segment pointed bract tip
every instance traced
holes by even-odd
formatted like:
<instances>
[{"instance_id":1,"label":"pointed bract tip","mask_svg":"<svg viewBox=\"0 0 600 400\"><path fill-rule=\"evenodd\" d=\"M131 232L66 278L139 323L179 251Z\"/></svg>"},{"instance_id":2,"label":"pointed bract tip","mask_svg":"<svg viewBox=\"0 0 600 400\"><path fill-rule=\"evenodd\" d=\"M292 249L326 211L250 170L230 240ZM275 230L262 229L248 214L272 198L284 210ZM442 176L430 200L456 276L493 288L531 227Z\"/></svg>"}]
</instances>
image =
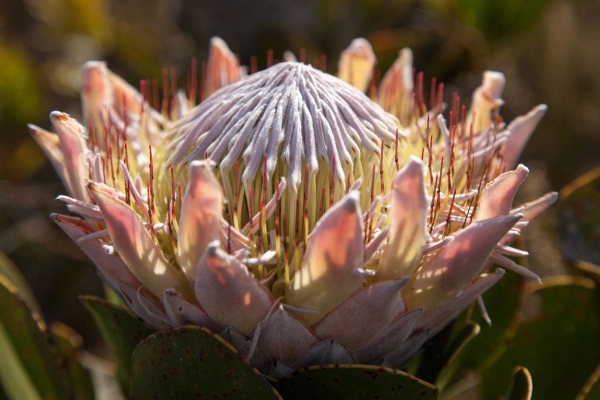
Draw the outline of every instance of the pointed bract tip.
<instances>
[{"instance_id":1,"label":"pointed bract tip","mask_svg":"<svg viewBox=\"0 0 600 400\"><path fill-rule=\"evenodd\" d=\"M293 52L286 50L283 54L283 60L286 62L297 62L297 59Z\"/></svg>"},{"instance_id":2,"label":"pointed bract tip","mask_svg":"<svg viewBox=\"0 0 600 400\"><path fill-rule=\"evenodd\" d=\"M368 40L364 38L355 38L353 40L348 48L348 50L355 51L364 51L366 55L370 55L369 56L373 54L373 58L374 57L373 50L372 46Z\"/></svg>"},{"instance_id":3,"label":"pointed bract tip","mask_svg":"<svg viewBox=\"0 0 600 400\"><path fill-rule=\"evenodd\" d=\"M86 185L87 189L91 192L94 197L97 195L103 195L111 197L118 200L118 194L117 190L104 184L95 182L87 179Z\"/></svg>"},{"instance_id":4,"label":"pointed bract tip","mask_svg":"<svg viewBox=\"0 0 600 400\"><path fill-rule=\"evenodd\" d=\"M62 122L66 121L70 118L68 114L58 111L52 111L50 114L50 118L52 122Z\"/></svg>"},{"instance_id":5,"label":"pointed bract tip","mask_svg":"<svg viewBox=\"0 0 600 400\"><path fill-rule=\"evenodd\" d=\"M527 167L523 164L519 164L516 168L515 170L518 171L522 171L526 174L528 175L529 171L530 171L528 167Z\"/></svg>"},{"instance_id":6,"label":"pointed bract tip","mask_svg":"<svg viewBox=\"0 0 600 400\"><path fill-rule=\"evenodd\" d=\"M212 160L208 159L204 160L195 160L191 162L189 166L190 172L191 173L192 173L201 169L207 169L211 171L216 166L216 162Z\"/></svg>"},{"instance_id":7,"label":"pointed bract tip","mask_svg":"<svg viewBox=\"0 0 600 400\"><path fill-rule=\"evenodd\" d=\"M485 71L483 75L483 86L491 100L499 100L502 95L504 89L505 81L505 77L503 73L496 71Z\"/></svg>"},{"instance_id":8,"label":"pointed bract tip","mask_svg":"<svg viewBox=\"0 0 600 400\"><path fill-rule=\"evenodd\" d=\"M523 218L524 216L524 214L520 213L516 213L518 214L515 214L511 217L514 217L515 222Z\"/></svg>"},{"instance_id":9,"label":"pointed bract tip","mask_svg":"<svg viewBox=\"0 0 600 400\"><path fill-rule=\"evenodd\" d=\"M402 59L408 61L412 64L413 54L412 49L408 47L405 47L400 50L398 54L399 54L400 59Z\"/></svg>"},{"instance_id":10,"label":"pointed bract tip","mask_svg":"<svg viewBox=\"0 0 600 400\"><path fill-rule=\"evenodd\" d=\"M27 128L29 129L30 134L34 135L35 136L39 135L41 132L42 128L30 123L31 124L27 124Z\"/></svg>"},{"instance_id":11,"label":"pointed bract tip","mask_svg":"<svg viewBox=\"0 0 600 400\"><path fill-rule=\"evenodd\" d=\"M174 288L166 288L163 294L166 295L172 296L175 295L180 295L179 291L178 293Z\"/></svg>"},{"instance_id":12,"label":"pointed bract tip","mask_svg":"<svg viewBox=\"0 0 600 400\"><path fill-rule=\"evenodd\" d=\"M86 183L86 186L89 190L93 192L97 192L101 190L101 184L98 183L90 180Z\"/></svg>"},{"instance_id":13,"label":"pointed bract tip","mask_svg":"<svg viewBox=\"0 0 600 400\"><path fill-rule=\"evenodd\" d=\"M220 246L220 241L218 240L214 240L208 244L206 250L206 254L210 257L217 257L218 255L218 250Z\"/></svg>"},{"instance_id":14,"label":"pointed bract tip","mask_svg":"<svg viewBox=\"0 0 600 400\"><path fill-rule=\"evenodd\" d=\"M210 43L209 43L211 47L217 47L229 50L229 48L227 44L221 37L217 36L213 36L210 40Z\"/></svg>"},{"instance_id":15,"label":"pointed bract tip","mask_svg":"<svg viewBox=\"0 0 600 400\"><path fill-rule=\"evenodd\" d=\"M286 313L286 312L283 305L281 304L279 304L279 305L276 310L276 311L273 312L273 314L277 314L282 315Z\"/></svg>"},{"instance_id":16,"label":"pointed bract tip","mask_svg":"<svg viewBox=\"0 0 600 400\"><path fill-rule=\"evenodd\" d=\"M423 161L418 157L413 154L414 155L410 155L407 165L423 165Z\"/></svg>"},{"instance_id":17,"label":"pointed bract tip","mask_svg":"<svg viewBox=\"0 0 600 400\"><path fill-rule=\"evenodd\" d=\"M87 61L82 67L82 71L84 75L84 76L88 73L96 71L103 73L108 70L107 69L107 63L103 61L99 61L91 60L92 61Z\"/></svg>"},{"instance_id":18,"label":"pointed bract tip","mask_svg":"<svg viewBox=\"0 0 600 400\"><path fill-rule=\"evenodd\" d=\"M518 221L525 216L521 213L517 213L515 214L503 215L479 220L474 222L465 229L464 229L456 234L459 235L463 232L473 229L480 229L483 234L483 230L490 230L499 232L502 231L506 234Z\"/></svg>"},{"instance_id":19,"label":"pointed bract tip","mask_svg":"<svg viewBox=\"0 0 600 400\"><path fill-rule=\"evenodd\" d=\"M360 210L360 192L356 190L351 190L340 202L341 206L344 207L347 212L353 212L357 210L361 211Z\"/></svg>"},{"instance_id":20,"label":"pointed bract tip","mask_svg":"<svg viewBox=\"0 0 600 400\"><path fill-rule=\"evenodd\" d=\"M409 158L408 162L403 168L399 170L396 176L397 176L402 173L416 174L420 173L424 174L424 166L423 162L420 158L413 155L412 154Z\"/></svg>"},{"instance_id":21,"label":"pointed bract tip","mask_svg":"<svg viewBox=\"0 0 600 400\"><path fill-rule=\"evenodd\" d=\"M407 276L407 277L400 278L395 280L395 282L397 286L397 290L399 290L403 288L410 279L411 278Z\"/></svg>"}]
</instances>

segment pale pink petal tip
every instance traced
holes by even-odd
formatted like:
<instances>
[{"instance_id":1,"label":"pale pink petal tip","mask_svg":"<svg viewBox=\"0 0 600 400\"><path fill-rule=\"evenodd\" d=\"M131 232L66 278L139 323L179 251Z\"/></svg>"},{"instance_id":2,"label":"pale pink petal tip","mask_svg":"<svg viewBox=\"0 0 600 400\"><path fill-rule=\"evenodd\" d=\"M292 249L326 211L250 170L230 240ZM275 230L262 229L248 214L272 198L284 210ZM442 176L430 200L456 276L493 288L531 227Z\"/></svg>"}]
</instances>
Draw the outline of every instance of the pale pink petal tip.
<instances>
[{"instance_id":1,"label":"pale pink petal tip","mask_svg":"<svg viewBox=\"0 0 600 400\"><path fill-rule=\"evenodd\" d=\"M218 37L213 37L210 41L210 45L209 56L207 64L207 71L204 96L207 97L221 88L225 86L238 81L243 77L242 70L236 55L231 52L225 41Z\"/></svg>"},{"instance_id":2,"label":"pale pink petal tip","mask_svg":"<svg viewBox=\"0 0 600 400\"><path fill-rule=\"evenodd\" d=\"M116 290L117 286L117 280L134 287L138 287L142 284L131 272L125 264L116 253L107 251L105 243L98 238L89 240L79 240L91 234L95 233L95 229L85 221L81 219L63 215L55 214L51 214L51 217L61 228L80 248L93 262L96 266L101 276L107 284Z\"/></svg>"},{"instance_id":3,"label":"pale pink petal tip","mask_svg":"<svg viewBox=\"0 0 600 400\"><path fill-rule=\"evenodd\" d=\"M342 302L349 296L363 286L364 277L359 272L363 266L364 240L362 225L362 215L360 209L358 192L352 191L332 207L317 223L312 233L299 271L296 272L285 295L287 304L301 308L319 311L322 315L301 315L300 319L311 325Z\"/></svg>"},{"instance_id":4,"label":"pale pink petal tip","mask_svg":"<svg viewBox=\"0 0 600 400\"><path fill-rule=\"evenodd\" d=\"M545 114L548 108L546 104L541 104L532 109L530 112L513 120L506 128L510 133L504 146L503 157L504 162L508 168L512 168L517 162L534 130Z\"/></svg>"},{"instance_id":5,"label":"pale pink petal tip","mask_svg":"<svg viewBox=\"0 0 600 400\"><path fill-rule=\"evenodd\" d=\"M79 124L75 119L70 118L68 114L56 111L50 113L50 119L57 134L60 140L60 147L62 152L66 176L68 183L68 188L74 198L84 201L89 201L90 197L85 187L89 172L88 165L88 150L86 142L87 133L84 127Z\"/></svg>"},{"instance_id":6,"label":"pale pink petal tip","mask_svg":"<svg viewBox=\"0 0 600 400\"><path fill-rule=\"evenodd\" d=\"M504 90L505 85L506 81L504 74L500 72L494 71L485 71L483 77L483 82L481 87L487 99L494 101L496 101L500 99Z\"/></svg>"},{"instance_id":7,"label":"pale pink petal tip","mask_svg":"<svg viewBox=\"0 0 600 400\"><path fill-rule=\"evenodd\" d=\"M266 289L253 277L249 273L246 267L238 260L219 249L220 241L214 241L208 245L207 249L198 262L195 271L195 281L194 290L200 306L212 320L222 326L231 326L244 335L248 335L267 315L274 301L270 292Z\"/></svg>"},{"instance_id":8,"label":"pale pink petal tip","mask_svg":"<svg viewBox=\"0 0 600 400\"><path fill-rule=\"evenodd\" d=\"M502 174L486 185L481 194L479 203L474 220L479 221L503 215L508 215L512 207L513 201L518 189L525 180L529 172L528 168L521 164L513 171L509 171Z\"/></svg>"},{"instance_id":9,"label":"pale pink petal tip","mask_svg":"<svg viewBox=\"0 0 600 400\"><path fill-rule=\"evenodd\" d=\"M58 135L47 131L33 124L28 124L28 126L30 133L38 145L50 161L65 187L71 194L72 191L69 185L69 177L68 177L64 162L64 157L60 145L60 141Z\"/></svg>"},{"instance_id":10,"label":"pale pink petal tip","mask_svg":"<svg viewBox=\"0 0 600 400\"><path fill-rule=\"evenodd\" d=\"M125 263L133 274L156 296L161 296L166 289L173 288L189 299L193 298L191 289L182 272L176 269L165 257L161 250L140 218L126 203L114 197L112 189L100 184L89 182L88 187L103 215L113 245L120 257Z\"/></svg>"},{"instance_id":11,"label":"pale pink petal tip","mask_svg":"<svg viewBox=\"0 0 600 400\"><path fill-rule=\"evenodd\" d=\"M482 272L486 262L498 243L509 230L522 218L521 214L503 216L476 222L452 236L452 240L438 251L434 257L422 266L418 273L413 275L410 282L403 289L404 298L410 310L423 307L427 310L457 295Z\"/></svg>"},{"instance_id":12,"label":"pale pink petal tip","mask_svg":"<svg viewBox=\"0 0 600 400\"><path fill-rule=\"evenodd\" d=\"M400 121L407 127L412 119L413 105L412 95L414 87L413 78L413 56L412 51L408 48L404 48L399 53L398 57L384 76L380 84L378 97L379 103L383 109L399 117Z\"/></svg>"},{"instance_id":13,"label":"pale pink petal tip","mask_svg":"<svg viewBox=\"0 0 600 400\"><path fill-rule=\"evenodd\" d=\"M340 60L338 64L338 77L354 86L361 91L365 92L371 80L376 59L371 45L365 38L358 38L353 40L349 47L342 52Z\"/></svg>"},{"instance_id":14,"label":"pale pink petal tip","mask_svg":"<svg viewBox=\"0 0 600 400\"><path fill-rule=\"evenodd\" d=\"M189 282L193 284L194 276L194 269L198 261L206 249L209 243L222 238L222 205L224 200L220 184L212 172L213 163L209 161L195 161L190 164L189 171L189 180L183 200L180 212L177 253L177 259Z\"/></svg>"},{"instance_id":15,"label":"pale pink petal tip","mask_svg":"<svg viewBox=\"0 0 600 400\"><path fill-rule=\"evenodd\" d=\"M389 217L390 223L388 237L388 244L376 272L376 280L396 279L405 276L411 276L421 257L423 248L428 239L427 226L427 214L429 206L429 198L427 194L424 177L425 172L423 163L419 158L411 156L408 163L397 173L392 184L392 193Z\"/></svg>"},{"instance_id":16,"label":"pale pink petal tip","mask_svg":"<svg viewBox=\"0 0 600 400\"><path fill-rule=\"evenodd\" d=\"M499 108L503 103L501 98L505 84L505 78L502 73L494 71L486 71L483 75L483 80L481 85L473 92L473 98L467 122L467 126L473 125L473 131L477 133L481 132L488 128L494 122L492 118L494 113L497 113Z\"/></svg>"}]
</instances>

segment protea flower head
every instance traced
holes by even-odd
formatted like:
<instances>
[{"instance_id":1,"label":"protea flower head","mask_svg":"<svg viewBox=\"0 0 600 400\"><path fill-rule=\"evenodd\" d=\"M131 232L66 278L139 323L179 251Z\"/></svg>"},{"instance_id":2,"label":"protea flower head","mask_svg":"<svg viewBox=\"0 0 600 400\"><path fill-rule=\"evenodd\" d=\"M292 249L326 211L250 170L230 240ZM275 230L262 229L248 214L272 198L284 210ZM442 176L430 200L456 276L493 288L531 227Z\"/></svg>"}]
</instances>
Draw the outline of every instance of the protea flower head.
<instances>
[{"instance_id":1,"label":"protea flower head","mask_svg":"<svg viewBox=\"0 0 600 400\"><path fill-rule=\"evenodd\" d=\"M477 299L485 315L481 295L501 278L505 271L492 267L495 263L533 279L539 278L507 257L527 255L509 245L522 229L557 198L555 192L513 209L514 195L529 171L515 162L546 108L543 104L506 126L499 115L504 78L499 72L486 72L467 111L456 95L445 113L443 86L433 83L428 102L424 97L422 73L413 77L411 51L405 48L374 91L372 73L376 60L368 41L356 39L340 58L338 78L298 61L281 62L247 76L223 40L213 39L202 92L208 97L195 107L195 74L189 92L172 90L166 79L161 105L157 83L143 80L140 93L107 69L105 63L91 62L83 67L83 126L64 113L52 112L51 119L56 135L31 125L31 131L56 168L71 196L59 197L80 218L57 214L52 217L95 263L104 281L118 292L136 315L158 330L189 324L204 326L220 334L263 371L277 377L303 366L327 363L369 363L400 367L428 340ZM364 94L371 82L371 99Z\"/></svg>"}]
</instances>

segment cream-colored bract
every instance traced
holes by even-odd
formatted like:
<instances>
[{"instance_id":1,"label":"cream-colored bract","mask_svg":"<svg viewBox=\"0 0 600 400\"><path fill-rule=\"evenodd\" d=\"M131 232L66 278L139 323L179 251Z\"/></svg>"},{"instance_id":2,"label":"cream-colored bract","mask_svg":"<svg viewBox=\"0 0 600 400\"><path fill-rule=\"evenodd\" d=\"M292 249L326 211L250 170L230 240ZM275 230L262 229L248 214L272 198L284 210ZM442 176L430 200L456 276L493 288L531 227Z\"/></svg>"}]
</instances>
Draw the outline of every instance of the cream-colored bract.
<instances>
[{"instance_id":1,"label":"cream-colored bract","mask_svg":"<svg viewBox=\"0 0 600 400\"><path fill-rule=\"evenodd\" d=\"M111 72L102 61L84 65L82 98L85 120L82 125L64 113L53 112L50 119L58 135L30 125L31 133L55 167L70 195L58 197L80 218L54 214L52 218L95 263L104 281L120 294L133 311L156 330L193 323L214 330L239 349L255 366L275 376L315 363L369 363L398 366L406 362L421 345L500 279L505 271L493 268L492 261L536 280L537 276L505 256L527 254L508 246L526 225L557 199L555 192L513 210L512 200L529 171L515 162L546 108L543 104L506 127L499 115L504 76L497 72L485 72L482 86L476 90L468 112L455 97L446 114L441 86L434 86L426 107L421 75L412 78L412 52L404 48L370 99L366 94L376 61L370 45L365 39L356 39L339 59L338 78L299 62L288 52L284 62L247 76L226 44L216 37L211 44L202 103L195 105L195 90L164 93L160 103L156 85L142 84L141 93Z\"/></svg>"}]
</instances>

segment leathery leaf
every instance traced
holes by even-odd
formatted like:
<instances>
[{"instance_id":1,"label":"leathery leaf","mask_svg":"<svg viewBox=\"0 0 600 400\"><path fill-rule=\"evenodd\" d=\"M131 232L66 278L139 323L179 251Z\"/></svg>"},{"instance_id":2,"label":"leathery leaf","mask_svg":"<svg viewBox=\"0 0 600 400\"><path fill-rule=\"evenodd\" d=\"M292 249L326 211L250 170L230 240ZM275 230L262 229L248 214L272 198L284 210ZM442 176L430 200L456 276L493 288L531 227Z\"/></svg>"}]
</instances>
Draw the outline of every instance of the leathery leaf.
<instances>
[{"instance_id":1,"label":"leathery leaf","mask_svg":"<svg viewBox=\"0 0 600 400\"><path fill-rule=\"evenodd\" d=\"M205 328L194 326L186 326L158 332L148 337L137 346L133 354L132 362L130 399L139 400L143 399L168 398L175 395L179 399L211 398L252 399L281 399L280 395L258 371L250 366L246 360L228 343Z\"/></svg>"},{"instance_id":2,"label":"leathery leaf","mask_svg":"<svg viewBox=\"0 0 600 400\"><path fill-rule=\"evenodd\" d=\"M526 288L525 300L517 316L519 328L513 337L507 335L508 348L497 361L481 374L482 382L481 388L486 398L505 392L512 369L518 365L526 367L530 372L535 384L532 399L561 398L575 398L598 365L600 358L600 292L592 280L580 277L559 276L544 279L544 286L534 283L527 283Z\"/></svg>"},{"instance_id":3,"label":"leathery leaf","mask_svg":"<svg viewBox=\"0 0 600 400\"><path fill-rule=\"evenodd\" d=\"M114 357L116 365L116 374L124 394L129 392L129 387L131 364L131 358L133 351L138 343L150 335L153 331L143 322L121 306L114 305L103 299L92 296L83 296L79 298L91 314Z\"/></svg>"},{"instance_id":4,"label":"leathery leaf","mask_svg":"<svg viewBox=\"0 0 600 400\"><path fill-rule=\"evenodd\" d=\"M313 366L301 369L283 379L276 385L277 389L286 400L301 400L308 399L317 400L321 399L360 400L375 399L436 399L438 395L437 387L404 372L383 367L353 364L335 364L337 365Z\"/></svg>"}]
</instances>

